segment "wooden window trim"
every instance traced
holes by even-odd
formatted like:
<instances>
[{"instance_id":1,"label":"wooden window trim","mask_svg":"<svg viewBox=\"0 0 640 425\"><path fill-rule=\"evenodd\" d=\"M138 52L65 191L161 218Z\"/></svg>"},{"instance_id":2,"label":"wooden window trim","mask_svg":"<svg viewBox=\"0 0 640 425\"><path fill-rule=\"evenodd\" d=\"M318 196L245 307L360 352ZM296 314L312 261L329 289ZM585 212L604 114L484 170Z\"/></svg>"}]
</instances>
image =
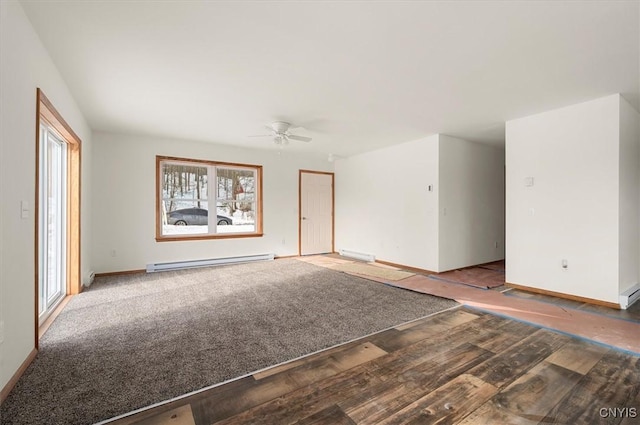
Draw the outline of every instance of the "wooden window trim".
<instances>
[{"instance_id":1,"label":"wooden window trim","mask_svg":"<svg viewBox=\"0 0 640 425\"><path fill-rule=\"evenodd\" d=\"M39 217L40 207L39 203L40 159L40 145L39 136L41 122L53 128L62 138L67 145L67 227L66 295L74 295L80 293L82 289L81 280L81 231L80 227L81 219L81 153L82 141L53 105L40 88L37 88L35 139L36 147L35 154L35 193L34 212L35 232L34 239L35 301L35 349L39 348L39 296Z\"/></svg>"},{"instance_id":2,"label":"wooden window trim","mask_svg":"<svg viewBox=\"0 0 640 425\"><path fill-rule=\"evenodd\" d=\"M262 199L263 189L262 177L263 177L261 165L217 161L156 155L156 200L155 205L156 227L156 242L163 242L187 241L202 240L229 239L263 237L263 203ZM162 191L161 182L162 161L181 162L192 164L198 164L206 166L212 166L246 168L250 168L255 170L257 179L256 222L256 231L251 233L219 234L197 234L190 236L162 236L162 230L161 207L161 195Z\"/></svg>"}]
</instances>

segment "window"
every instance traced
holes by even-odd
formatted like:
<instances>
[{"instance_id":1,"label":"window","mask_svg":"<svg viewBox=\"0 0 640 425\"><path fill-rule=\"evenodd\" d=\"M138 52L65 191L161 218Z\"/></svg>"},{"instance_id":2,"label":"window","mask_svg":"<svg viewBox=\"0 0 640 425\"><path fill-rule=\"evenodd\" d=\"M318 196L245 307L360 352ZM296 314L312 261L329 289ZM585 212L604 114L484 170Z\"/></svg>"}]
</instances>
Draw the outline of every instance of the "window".
<instances>
[{"instance_id":1,"label":"window","mask_svg":"<svg viewBox=\"0 0 640 425\"><path fill-rule=\"evenodd\" d=\"M262 166L156 156L157 178L156 227L156 240L161 241L262 236L262 211L261 190Z\"/></svg>"}]
</instances>

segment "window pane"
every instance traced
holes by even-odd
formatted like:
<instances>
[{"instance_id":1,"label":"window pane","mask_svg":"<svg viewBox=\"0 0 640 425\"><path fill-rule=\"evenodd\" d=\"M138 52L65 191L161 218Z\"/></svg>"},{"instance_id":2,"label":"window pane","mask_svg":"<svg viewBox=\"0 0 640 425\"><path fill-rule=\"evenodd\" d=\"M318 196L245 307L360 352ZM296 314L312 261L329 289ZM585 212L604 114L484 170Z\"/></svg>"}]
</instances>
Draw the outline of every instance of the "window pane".
<instances>
[{"instance_id":1,"label":"window pane","mask_svg":"<svg viewBox=\"0 0 640 425\"><path fill-rule=\"evenodd\" d=\"M217 206L218 214L227 217L231 219L232 224L228 226L228 220L218 218L217 233L250 233L256 231L255 223L256 211L256 176L254 170L218 167L216 184L217 194Z\"/></svg>"},{"instance_id":2,"label":"window pane","mask_svg":"<svg viewBox=\"0 0 640 425\"><path fill-rule=\"evenodd\" d=\"M164 164L162 168L162 197L165 204L166 211L168 212L191 207L202 207L203 201L208 200L207 185L207 167L203 166L194 166L178 164Z\"/></svg>"},{"instance_id":3,"label":"window pane","mask_svg":"<svg viewBox=\"0 0 640 425\"><path fill-rule=\"evenodd\" d=\"M238 202L239 207L235 210L234 214L230 214L229 203L227 202L218 202L218 206L217 229L217 233L227 234L230 233L251 233L256 231L255 222L256 213L255 202L246 202Z\"/></svg>"},{"instance_id":4,"label":"window pane","mask_svg":"<svg viewBox=\"0 0 640 425\"><path fill-rule=\"evenodd\" d=\"M216 173L217 199L218 210L221 214L225 214L234 219L234 225L255 224L256 176L254 170L250 170L234 168L226 168L218 167ZM228 229L224 229L225 232L244 232L245 230L236 229L232 230ZM256 229L247 230L252 232Z\"/></svg>"},{"instance_id":5,"label":"window pane","mask_svg":"<svg viewBox=\"0 0 640 425\"><path fill-rule=\"evenodd\" d=\"M227 168L218 167L217 170L217 196L219 201L226 201L229 203L232 201L255 200L255 174L254 170Z\"/></svg>"},{"instance_id":6,"label":"window pane","mask_svg":"<svg viewBox=\"0 0 640 425\"><path fill-rule=\"evenodd\" d=\"M197 206L193 200L190 205L186 205L187 201L181 200L169 200L164 203L175 205L179 202L187 207L172 210L174 211L166 211L163 215L163 235L182 235L205 234L209 233L208 228L208 203L204 201L200 201Z\"/></svg>"}]
</instances>

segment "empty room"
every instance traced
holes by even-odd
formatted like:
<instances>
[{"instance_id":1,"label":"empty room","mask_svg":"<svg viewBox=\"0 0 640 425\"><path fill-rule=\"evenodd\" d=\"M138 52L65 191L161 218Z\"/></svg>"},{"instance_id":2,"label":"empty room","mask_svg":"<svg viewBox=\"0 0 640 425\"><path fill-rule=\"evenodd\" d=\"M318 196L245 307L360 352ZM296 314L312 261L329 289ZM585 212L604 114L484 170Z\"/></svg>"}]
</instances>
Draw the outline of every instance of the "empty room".
<instances>
[{"instance_id":1,"label":"empty room","mask_svg":"<svg viewBox=\"0 0 640 425\"><path fill-rule=\"evenodd\" d=\"M1 0L0 17L0 424L33 424L475 424L632 424L640 417L640 239L640 3L635 1L321 1Z\"/></svg>"}]
</instances>

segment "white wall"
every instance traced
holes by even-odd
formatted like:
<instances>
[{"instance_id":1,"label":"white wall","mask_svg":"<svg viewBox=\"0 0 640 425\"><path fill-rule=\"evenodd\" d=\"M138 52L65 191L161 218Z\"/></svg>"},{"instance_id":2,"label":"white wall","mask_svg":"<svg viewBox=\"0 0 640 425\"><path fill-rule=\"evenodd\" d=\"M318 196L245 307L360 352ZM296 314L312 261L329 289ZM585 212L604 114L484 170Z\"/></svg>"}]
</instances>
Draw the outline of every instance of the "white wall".
<instances>
[{"instance_id":1,"label":"white wall","mask_svg":"<svg viewBox=\"0 0 640 425\"><path fill-rule=\"evenodd\" d=\"M444 271L504 259L505 193L505 151L501 149L440 134L439 161L439 212L439 271Z\"/></svg>"},{"instance_id":2,"label":"white wall","mask_svg":"<svg viewBox=\"0 0 640 425\"><path fill-rule=\"evenodd\" d=\"M435 271L438 267L438 135L402 144L336 161L336 249L344 249L373 254L378 259ZM433 186L433 192L428 191L429 184Z\"/></svg>"},{"instance_id":3,"label":"white wall","mask_svg":"<svg viewBox=\"0 0 640 425\"><path fill-rule=\"evenodd\" d=\"M243 255L271 253L282 256L298 254L298 169L308 169L322 171L333 171L333 165L324 158L310 158L285 150L279 155L277 150L247 149L209 143L184 141L156 138L94 133L94 166L93 233L92 260L96 273L144 269L148 263L215 258ZM155 159L158 155L263 165L263 237L230 239L168 242L155 242ZM112 250L116 250L116 258L109 255Z\"/></svg>"},{"instance_id":4,"label":"white wall","mask_svg":"<svg viewBox=\"0 0 640 425\"><path fill-rule=\"evenodd\" d=\"M507 282L610 302L618 302L619 168L619 94L507 122L506 127L506 178L507 182L506 233ZM524 180L528 177L534 177L534 185L526 188ZM561 259L568 259L568 270L562 270Z\"/></svg>"},{"instance_id":5,"label":"white wall","mask_svg":"<svg viewBox=\"0 0 640 425\"><path fill-rule=\"evenodd\" d=\"M90 238L90 216L87 212L91 191L90 172L91 132L56 68L18 3L14 1L0 1L0 174L1 178L0 191L1 233L0 242L0 321L4 322L4 341L0 345L0 388L4 387L34 347L34 302L35 298L34 267L34 237L35 217L32 209L28 219L20 219L20 202L24 200L33 208L35 197L35 146L36 88L40 87L49 99L82 140L83 144L82 201L82 264L83 276L90 267L88 249Z\"/></svg>"},{"instance_id":6,"label":"white wall","mask_svg":"<svg viewBox=\"0 0 640 425\"><path fill-rule=\"evenodd\" d=\"M619 293L623 292L639 282L640 234L640 203L639 195L640 171L640 114L621 96L619 100L620 128L620 142L619 163L620 167L619 182L620 187L619 212L620 225L619 230Z\"/></svg>"}]
</instances>

